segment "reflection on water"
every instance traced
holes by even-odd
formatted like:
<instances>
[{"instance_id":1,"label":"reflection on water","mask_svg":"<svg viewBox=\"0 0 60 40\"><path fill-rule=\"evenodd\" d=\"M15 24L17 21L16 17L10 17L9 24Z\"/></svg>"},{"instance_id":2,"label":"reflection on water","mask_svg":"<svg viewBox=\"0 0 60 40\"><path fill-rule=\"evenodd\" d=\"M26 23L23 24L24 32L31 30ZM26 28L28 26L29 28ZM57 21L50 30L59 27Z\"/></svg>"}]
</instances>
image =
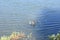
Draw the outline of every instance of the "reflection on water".
<instances>
[{"instance_id":1,"label":"reflection on water","mask_svg":"<svg viewBox=\"0 0 60 40\"><path fill-rule=\"evenodd\" d=\"M48 40L48 35L55 34L58 33L60 31L60 11L59 10L53 10L53 9L43 9L42 12L41 12L43 16L41 17L39 12L39 14L38 17L36 17L36 19L35 19L35 17L34 18L32 18L33 16L30 16L30 15L28 16L28 14L25 14L25 16L23 16L24 14L21 15L20 17L14 16L9 14L10 16L7 18L6 17L1 18L1 20L0 20L0 27L1 29L0 29L0 36L5 37L1 35L7 35L8 34L8 36L11 34L11 32L18 31L19 32L19 31L24 31L24 33L26 33L27 32L27 35L30 34L31 31L33 33L32 35L35 37L34 40ZM37 21L35 27L33 27L29 25L29 22L31 18L31 20L36 20ZM22 39L20 39L23 40L24 39L25 40L25 38ZM34 14L31 14L31 15L34 15ZM30 36L27 36L29 38ZM25 18L28 17L28 18ZM12 18L12 17L14 17ZM32 22L34 24L34 23ZM27 16L26 15L27 15ZM36 16L36 15L35 15ZM11 16L12 16L12 17ZM10 17L10 18L9 18ZM8 18L9 18L9 19ZM4 20L3 20L4 19ZM31 24L31 23L30 23ZM5 32L4 31L5 31ZM24 34L25 35L25 34ZM25 36L24 36L25 37ZM9 37L8 37L9 38ZM28 40L28 39L27 39ZM32 40L32 39L31 40Z\"/></svg>"},{"instance_id":2,"label":"reflection on water","mask_svg":"<svg viewBox=\"0 0 60 40\"><path fill-rule=\"evenodd\" d=\"M57 34L60 31L60 10L56 10L56 9L45 9L42 12L43 13L43 16L41 18L38 17L38 20L39 22L37 23L37 26L36 29L39 29L39 30L36 30L36 35L39 35L37 37L39 36L39 39L41 39L41 40L48 40L48 35ZM40 25L40 24L42 24ZM40 37L41 36L41 37ZM38 39L38 38L37 38Z\"/></svg>"},{"instance_id":3,"label":"reflection on water","mask_svg":"<svg viewBox=\"0 0 60 40\"><path fill-rule=\"evenodd\" d=\"M7 36L10 36L11 32L18 31L19 33L20 31L24 31L24 33L26 33L27 34L27 37L28 39L24 38L20 40L25 40L26 39L26 40L30 40L30 35L33 35L33 38L31 38L31 40L33 39L33 40L48 40L48 35L55 34L58 33L60 31L60 11L59 10L45 9L42 11L43 14L42 15L44 15L42 17L40 16L40 12L36 20L37 21L35 27L33 27L29 25L30 18L29 20L26 18L27 19L23 18L23 16L22 16L22 18L20 16L21 20L18 17L15 20L14 18L11 19L11 18L9 20L6 21L6 20L4 21L2 20L1 22L4 22L0 24L0 27L1 29L0 30L1 33L0 34L2 37L5 37L1 35L7 35ZM24 21L23 19L25 19ZM4 31L6 31L5 33ZM28 14L25 14L28 15ZM3 30L1 31L1 30ZM33 32L31 33L31 32ZM24 37L26 37L24 36ZM23 14L22 14L23 15ZM32 14L33 15L33 14ZM22 19L23 18L23 19ZM35 20L35 19L34 19ZM31 24L31 23L30 23ZM26 32L27 32L27 33ZM24 34L25 35L25 34ZM9 37L8 38L9 38Z\"/></svg>"}]
</instances>

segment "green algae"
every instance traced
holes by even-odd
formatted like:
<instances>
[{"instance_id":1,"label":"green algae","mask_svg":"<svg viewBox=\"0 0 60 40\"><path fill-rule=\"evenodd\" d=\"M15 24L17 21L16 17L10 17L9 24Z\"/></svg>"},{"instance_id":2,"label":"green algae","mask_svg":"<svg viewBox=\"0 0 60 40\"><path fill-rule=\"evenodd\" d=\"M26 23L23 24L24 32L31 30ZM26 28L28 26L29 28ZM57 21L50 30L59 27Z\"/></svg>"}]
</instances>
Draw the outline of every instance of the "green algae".
<instances>
[{"instance_id":1,"label":"green algae","mask_svg":"<svg viewBox=\"0 0 60 40\"><path fill-rule=\"evenodd\" d=\"M53 34L49 36L49 40L60 40L60 33L55 34L57 35Z\"/></svg>"},{"instance_id":2,"label":"green algae","mask_svg":"<svg viewBox=\"0 0 60 40\"><path fill-rule=\"evenodd\" d=\"M34 40L36 40L32 37L32 33L31 33L27 35L23 32L12 32L10 36L5 36L7 35L1 36L0 40L31 40L31 39ZM33 38L34 39L32 39L32 38Z\"/></svg>"}]
</instances>

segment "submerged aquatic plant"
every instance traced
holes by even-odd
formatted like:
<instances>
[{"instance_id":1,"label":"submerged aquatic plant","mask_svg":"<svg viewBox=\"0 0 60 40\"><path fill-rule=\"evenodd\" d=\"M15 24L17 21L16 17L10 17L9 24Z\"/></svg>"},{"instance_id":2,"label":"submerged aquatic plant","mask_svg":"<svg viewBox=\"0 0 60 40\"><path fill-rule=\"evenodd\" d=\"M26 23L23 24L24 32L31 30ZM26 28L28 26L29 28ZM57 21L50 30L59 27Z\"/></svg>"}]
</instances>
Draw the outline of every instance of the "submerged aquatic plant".
<instances>
[{"instance_id":1,"label":"submerged aquatic plant","mask_svg":"<svg viewBox=\"0 0 60 40\"><path fill-rule=\"evenodd\" d=\"M6 36L2 36L0 40L10 40L10 37Z\"/></svg>"},{"instance_id":2,"label":"submerged aquatic plant","mask_svg":"<svg viewBox=\"0 0 60 40\"><path fill-rule=\"evenodd\" d=\"M55 40L56 38L55 34L54 34L50 36L49 37L50 40Z\"/></svg>"},{"instance_id":3,"label":"submerged aquatic plant","mask_svg":"<svg viewBox=\"0 0 60 40\"><path fill-rule=\"evenodd\" d=\"M1 40L31 40L32 37L33 39L32 34L33 33L31 33L27 35L23 32L14 32L9 36L2 36L0 39Z\"/></svg>"},{"instance_id":4,"label":"submerged aquatic plant","mask_svg":"<svg viewBox=\"0 0 60 40\"><path fill-rule=\"evenodd\" d=\"M60 40L60 33L55 34L57 35L54 34L49 36L49 39L52 40Z\"/></svg>"}]
</instances>

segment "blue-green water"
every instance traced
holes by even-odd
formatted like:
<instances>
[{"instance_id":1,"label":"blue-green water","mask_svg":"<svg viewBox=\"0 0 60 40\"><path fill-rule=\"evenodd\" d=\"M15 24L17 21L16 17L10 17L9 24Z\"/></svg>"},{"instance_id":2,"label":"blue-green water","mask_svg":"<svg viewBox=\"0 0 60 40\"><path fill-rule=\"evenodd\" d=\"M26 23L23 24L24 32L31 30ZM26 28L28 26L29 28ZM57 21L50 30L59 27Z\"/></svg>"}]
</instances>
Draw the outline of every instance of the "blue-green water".
<instances>
[{"instance_id":1,"label":"blue-green water","mask_svg":"<svg viewBox=\"0 0 60 40\"><path fill-rule=\"evenodd\" d=\"M44 0L40 1L42 0L38 1L40 0L29 0L31 1L25 0L18 0L20 1L16 0L8 0L10 1L6 0L0 0L0 36L4 35L8 35L12 33L10 32L19 31L19 32L22 31L26 33L31 33L32 32L34 37L36 37L36 40L48 40L48 35L55 34L59 32L60 32L60 9L59 11L60 7L60 1L59 3L60 0L56 0L58 1L54 0L47 1L47 0L46 1ZM29 21L31 20L35 20L36 22L36 23L35 27L31 26L30 24L29 26Z\"/></svg>"},{"instance_id":2,"label":"blue-green water","mask_svg":"<svg viewBox=\"0 0 60 40\"><path fill-rule=\"evenodd\" d=\"M40 18L38 17L38 23L37 23L37 26L36 29L39 29L39 30L36 30L37 32L36 33L37 35L39 35L37 36L38 38L37 38L38 40L41 39L41 40L50 40L48 38L49 35L60 33L60 17L59 16L60 16L60 10L54 10L54 9L45 9L42 12L43 13L43 16ZM38 37L38 36L40 36L40 37ZM38 39L38 38L40 38Z\"/></svg>"}]
</instances>

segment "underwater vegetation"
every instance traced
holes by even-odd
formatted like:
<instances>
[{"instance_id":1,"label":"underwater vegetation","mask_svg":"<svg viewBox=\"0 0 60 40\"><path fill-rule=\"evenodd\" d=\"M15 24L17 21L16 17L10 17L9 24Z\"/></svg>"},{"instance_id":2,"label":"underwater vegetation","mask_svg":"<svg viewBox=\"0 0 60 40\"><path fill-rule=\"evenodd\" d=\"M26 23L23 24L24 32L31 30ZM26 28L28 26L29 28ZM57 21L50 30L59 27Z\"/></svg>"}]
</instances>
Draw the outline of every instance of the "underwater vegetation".
<instances>
[{"instance_id":1,"label":"underwater vegetation","mask_svg":"<svg viewBox=\"0 0 60 40\"><path fill-rule=\"evenodd\" d=\"M0 40L36 40L32 37L32 33L30 33L27 35L23 32L11 32L13 33L9 36L5 36L5 35L0 38Z\"/></svg>"},{"instance_id":2,"label":"underwater vegetation","mask_svg":"<svg viewBox=\"0 0 60 40\"><path fill-rule=\"evenodd\" d=\"M55 34L57 35L54 34L49 36L49 39L52 40L60 40L60 33Z\"/></svg>"}]
</instances>

